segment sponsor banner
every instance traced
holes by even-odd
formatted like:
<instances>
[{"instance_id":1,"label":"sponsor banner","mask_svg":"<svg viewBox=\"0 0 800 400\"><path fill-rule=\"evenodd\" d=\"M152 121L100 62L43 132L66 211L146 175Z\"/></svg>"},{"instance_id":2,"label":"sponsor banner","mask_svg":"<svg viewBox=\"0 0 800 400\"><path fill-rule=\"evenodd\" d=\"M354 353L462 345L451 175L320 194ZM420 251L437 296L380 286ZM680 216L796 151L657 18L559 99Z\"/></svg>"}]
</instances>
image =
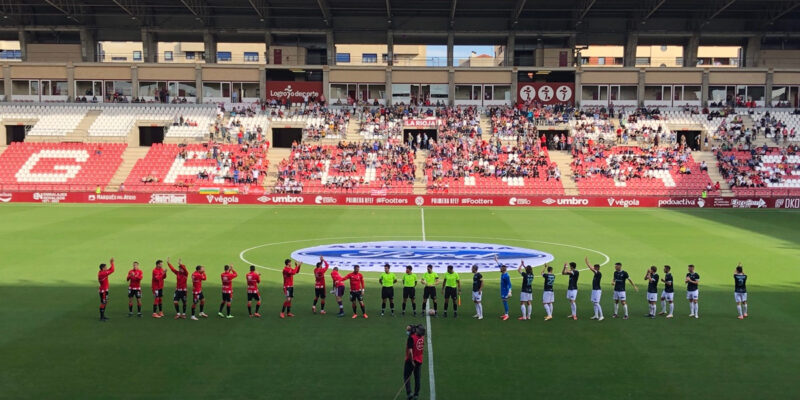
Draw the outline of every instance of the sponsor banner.
<instances>
[{"instance_id":1,"label":"sponsor banner","mask_svg":"<svg viewBox=\"0 0 800 400\"><path fill-rule=\"evenodd\" d=\"M304 100L304 97L318 97L323 93L322 82L288 81L266 81L266 87L267 99L279 99L288 97L293 102L300 102Z\"/></svg>"},{"instance_id":2,"label":"sponsor banner","mask_svg":"<svg viewBox=\"0 0 800 400\"><path fill-rule=\"evenodd\" d=\"M483 270L499 270L498 263L513 266L519 265L520 259L527 265L537 266L551 261L555 258L550 254L537 250L506 245L482 243L433 241L381 241L375 242L341 243L317 246L298 250L291 254L291 258L314 266L322 256L330 263L344 269L350 269L357 264L362 271L382 271L386 262L397 271L401 271L405 266L410 265L419 273L424 272L427 265L432 265L437 273L445 273L447 266L452 265L456 271L468 272L473 265L477 265Z\"/></svg>"},{"instance_id":3,"label":"sponsor banner","mask_svg":"<svg viewBox=\"0 0 800 400\"><path fill-rule=\"evenodd\" d=\"M438 119L408 119L404 121L404 128L413 128L420 129L431 128L435 129L438 124Z\"/></svg>"},{"instance_id":4,"label":"sponsor banner","mask_svg":"<svg viewBox=\"0 0 800 400\"><path fill-rule=\"evenodd\" d=\"M517 103L536 102L546 104L561 104L565 103L570 105L574 103L575 91L574 83L560 82L527 82L518 84L518 92Z\"/></svg>"},{"instance_id":5,"label":"sponsor banner","mask_svg":"<svg viewBox=\"0 0 800 400\"><path fill-rule=\"evenodd\" d=\"M646 197L624 196L522 196L462 195L458 196L438 195L298 194L228 194L223 192L216 194L184 193L143 193L137 192L115 193L71 192L38 192L0 192L0 204L15 202L54 203L114 203L167 204L203 204L226 205L244 204L259 205L319 205L358 206L413 206L438 207L494 206L527 207L605 207L636 208L640 207L661 208L765 208L800 209L800 197L711 197L704 199L697 197Z\"/></svg>"}]
</instances>

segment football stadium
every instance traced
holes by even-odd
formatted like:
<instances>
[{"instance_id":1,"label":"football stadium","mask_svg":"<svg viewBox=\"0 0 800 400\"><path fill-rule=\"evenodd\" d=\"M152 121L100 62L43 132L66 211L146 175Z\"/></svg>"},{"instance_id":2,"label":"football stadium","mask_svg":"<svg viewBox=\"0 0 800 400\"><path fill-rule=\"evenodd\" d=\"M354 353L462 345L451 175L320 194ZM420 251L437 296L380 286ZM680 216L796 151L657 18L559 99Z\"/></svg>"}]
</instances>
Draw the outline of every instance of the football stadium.
<instances>
[{"instance_id":1,"label":"football stadium","mask_svg":"<svg viewBox=\"0 0 800 400\"><path fill-rule=\"evenodd\" d=\"M527 399L796 399L798 310L800 283L800 2L793 0L404 0L0 0L0 300L0 398L5 399Z\"/></svg>"}]
</instances>

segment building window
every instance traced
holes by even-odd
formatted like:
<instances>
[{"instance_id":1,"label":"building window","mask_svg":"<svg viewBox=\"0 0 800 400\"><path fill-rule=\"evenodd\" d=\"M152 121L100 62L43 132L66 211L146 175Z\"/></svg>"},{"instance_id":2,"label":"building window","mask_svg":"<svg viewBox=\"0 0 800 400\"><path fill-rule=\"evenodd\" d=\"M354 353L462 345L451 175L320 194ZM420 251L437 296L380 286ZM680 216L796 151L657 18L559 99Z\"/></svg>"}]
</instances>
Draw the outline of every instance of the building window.
<instances>
[{"instance_id":1,"label":"building window","mask_svg":"<svg viewBox=\"0 0 800 400\"><path fill-rule=\"evenodd\" d=\"M606 63L605 57L598 57L597 62L598 65L605 65Z\"/></svg>"},{"instance_id":2,"label":"building window","mask_svg":"<svg viewBox=\"0 0 800 400\"><path fill-rule=\"evenodd\" d=\"M173 61L173 51L165 51L164 54L164 60L167 61Z\"/></svg>"},{"instance_id":3,"label":"building window","mask_svg":"<svg viewBox=\"0 0 800 400\"><path fill-rule=\"evenodd\" d=\"M185 59L188 60L194 60L195 58L195 52L185 52Z\"/></svg>"},{"instance_id":4,"label":"building window","mask_svg":"<svg viewBox=\"0 0 800 400\"><path fill-rule=\"evenodd\" d=\"M365 63L377 63L377 54L373 53L363 53L362 56L362 62Z\"/></svg>"},{"instance_id":5,"label":"building window","mask_svg":"<svg viewBox=\"0 0 800 400\"><path fill-rule=\"evenodd\" d=\"M581 65L588 65L589 63L589 57L581 57Z\"/></svg>"},{"instance_id":6,"label":"building window","mask_svg":"<svg viewBox=\"0 0 800 400\"><path fill-rule=\"evenodd\" d=\"M127 61L127 57L123 56L115 56L117 57L112 56L111 59L113 61Z\"/></svg>"},{"instance_id":7,"label":"building window","mask_svg":"<svg viewBox=\"0 0 800 400\"><path fill-rule=\"evenodd\" d=\"M232 59L232 53L230 52L217 52L217 61L231 61Z\"/></svg>"},{"instance_id":8,"label":"building window","mask_svg":"<svg viewBox=\"0 0 800 400\"><path fill-rule=\"evenodd\" d=\"M650 58L648 57L636 57L635 65L650 65Z\"/></svg>"},{"instance_id":9,"label":"building window","mask_svg":"<svg viewBox=\"0 0 800 400\"><path fill-rule=\"evenodd\" d=\"M386 63L387 61L388 63L388 55L389 54L386 53L382 54L382 62Z\"/></svg>"},{"instance_id":10,"label":"building window","mask_svg":"<svg viewBox=\"0 0 800 400\"><path fill-rule=\"evenodd\" d=\"M339 63L349 63L350 61L350 53L336 53L336 62Z\"/></svg>"},{"instance_id":11,"label":"building window","mask_svg":"<svg viewBox=\"0 0 800 400\"><path fill-rule=\"evenodd\" d=\"M683 66L684 62L684 58L682 57L676 57L676 65L679 66Z\"/></svg>"},{"instance_id":12,"label":"building window","mask_svg":"<svg viewBox=\"0 0 800 400\"><path fill-rule=\"evenodd\" d=\"M259 54L256 52L244 52L244 61L247 62L258 62L259 60Z\"/></svg>"},{"instance_id":13,"label":"building window","mask_svg":"<svg viewBox=\"0 0 800 400\"><path fill-rule=\"evenodd\" d=\"M21 50L0 50L0 59L11 60L17 60L21 59Z\"/></svg>"},{"instance_id":14,"label":"building window","mask_svg":"<svg viewBox=\"0 0 800 400\"><path fill-rule=\"evenodd\" d=\"M624 64L623 60L624 59L620 57L616 57L615 59L614 57L614 65L622 65Z\"/></svg>"},{"instance_id":15,"label":"building window","mask_svg":"<svg viewBox=\"0 0 800 400\"><path fill-rule=\"evenodd\" d=\"M133 51L133 61L142 61L142 52L140 51Z\"/></svg>"}]
</instances>

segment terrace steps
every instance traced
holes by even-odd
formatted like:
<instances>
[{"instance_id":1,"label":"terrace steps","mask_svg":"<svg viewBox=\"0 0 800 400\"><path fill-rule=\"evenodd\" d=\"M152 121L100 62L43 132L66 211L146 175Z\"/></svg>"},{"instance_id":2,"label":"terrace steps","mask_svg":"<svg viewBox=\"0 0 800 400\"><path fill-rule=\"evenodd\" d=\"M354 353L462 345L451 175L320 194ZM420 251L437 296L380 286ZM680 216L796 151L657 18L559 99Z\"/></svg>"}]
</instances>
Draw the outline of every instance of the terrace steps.
<instances>
[{"instance_id":1,"label":"terrace steps","mask_svg":"<svg viewBox=\"0 0 800 400\"><path fill-rule=\"evenodd\" d=\"M708 175L712 182L720 182L720 194L725 197L732 197L734 194L726 180L722 176L717 167L717 160L713 153L709 151L705 151L701 152L693 152L692 155L696 162L701 163L699 162L705 161L708 166Z\"/></svg>"},{"instance_id":2,"label":"terrace steps","mask_svg":"<svg viewBox=\"0 0 800 400\"><path fill-rule=\"evenodd\" d=\"M572 157L569 151L549 151L549 156L552 161L556 163L561 173L561 181L565 191L565 194L569 196L574 196L579 194L576 183L575 183L571 166Z\"/></svg>"},{"instance_id":3,"label":"terrace steps","mask_svg":"<svg viewBox=\"0 0 800 400\"><path fill-rule=\"evenodd\" d=\"M264 181L264 190L269 193L273 191L278 177L278 169L281 161L289 159L291 152L291 148L270 148L267 157L269 164Z\"/></svg>"},{"instance_id":4,"label":"terrace steps","mask_svg":"<svg viewBox=\"0 0 800 400\"><path fill-rule=\"evenodd\" d=\"M123 160L120 166L106 187L106 191L118 191L131 172L137 161L145 157L150 148L148 147L134 147L128 146L124 151L122 156Z\"/></svg>"},{"instance_id":5,"label":"terrace steps","mask_svg":"<svg viewBox=\"0 0 800 400\"><path fill-rule=\"evenodd\" d=\"M416 195L425 194L427 190L426 179L424 167L428 156L429 150L419 150L416 152L415 163L415 178L413 188L413 193Z\"/></svg>"}]
</instances>

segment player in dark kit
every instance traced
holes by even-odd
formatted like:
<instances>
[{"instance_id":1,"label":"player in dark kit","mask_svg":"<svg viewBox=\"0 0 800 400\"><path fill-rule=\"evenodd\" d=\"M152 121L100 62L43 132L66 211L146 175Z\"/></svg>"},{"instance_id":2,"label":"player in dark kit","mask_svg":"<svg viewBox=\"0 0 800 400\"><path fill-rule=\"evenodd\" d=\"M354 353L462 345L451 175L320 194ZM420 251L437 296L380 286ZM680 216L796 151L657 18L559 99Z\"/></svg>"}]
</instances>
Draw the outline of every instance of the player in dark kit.
<instances>
[{"instance_id":1,"label":"player in dark kit","mask_svg":"<svg viewBox=\"0 0 800 400\"><path fill-rule=\"evenodd\" d=\"M163 269L163 260L156 260L156 266L152 272L152 277L151 286L154 297L153 312L152 316L155 318L161 318L164 316L163 309L163 293L164 283L167 274L165 269Z\"/></svg>"},{"instance_id":2,"label":"player in dark kit","mask_svg":"<svg viewBox=\"0 0 800 400\"><path fill-rule=\"evenodd\" d=\"M546 270L543 270L541 274L544 280L543 285L543 294L542 296L543 306L546 312L546 316L544 318L545 321L551 320L552 318L554 298L554 287L555 275L551 272L553 272L552 266L545 265Z\"/></svg>"},{"instance_id":3,"label":"player in dark kit","mask_svg":"<svg viewBox=\"0 0 800 400\"><path fill-rule=\"evenodd\" d=\"M354 271L346 275L342 279L343 281L350 280L350 299L352 303L353 315L353 319L358 317L357 313L356 302L360 303L363 318L367 319L368 317L365 310L365 305L363 297L365 290L365 282L363 276L359 271L360 269L359 265L354 265Z\"/></svg>"},{"instance_id":4,"label":"player in dark kit","mask_svg":"<svg viewBox=\"0 0 800 400\"><path fill-rule=\"evenodd\" d=\"M224 265L224 271L221 275L222 287L222 301L219 308L218 316L225 318L234 318L231 314L231 306L233 290L232 282L238 275L232 265ZM227 316L222 313L224 306L227 306Z\"/></svg>"},{"instance_id":5,"label":"player in dark kit","mask_svg":"<svg viewBox=\"0 0 800 400\"><path fill-rule=\"evenodd\" d=\"M614 306L614 311L613 318L617 318L619 309L619 304L622 302L624 314L623 319L628 319L628 308L626 300L626 281L631 283L631 284L638 293L638 288L630 278L628 273L622 269L622 263L615 263L615 270L613 274L613 279L612 281L614 288L613 298L615 303Z\"/></svg>"},{"instance_id":6,"label":"player in dark kit","mask_svg":"<svg viewBox=\"0 0 800 400\"><path fill-rule=\"evenodd\" d=\"M569 262L569 271L567 268L567 264L564 264L562 271L562 275L569 275L568 281L567 298L570 302L571 312L567 317L577 321L577 309L576 302L578 289L578 285L579 271L576 269L578 265L574 262Z\"/></svg>"},{"instance_id":7,"label":"player in dark kit","mask_svg":"<svg viewBox=\"0 0 800 400\"><path fill-rule=\"evenodd\" d=\"M645 280L648 284L647 293L647 300L649 304L649 313L645 316L652 319L656 317L657 304L658 296L658 289L659 277L656 266L651 266L649 270L646 273Z\"/></svg>"},{"instance_id":8,"label":"player in dark kit","mask_svg":"<svg viewBox=\"0 0 800 400\"><path fill-rule=\"evenodd\" d=\"M114 262L114 258L111 258L109 264L110 262L110 268L106 270L106 264L102 262L99 266L98 278L99 286L99 290L100 304L99 308L100 316L100 321L106 322L109 319L105 317L105 309L107 304L108 298L108 293L109 287L108 276L115 271Z\"/></svg>"},{"instance_id":9,"label":"player in dark kit","mask_svg":"<svg viewBox=\"0 0 800 400\"><path fill-rule=\"evenodd\" d=\"M313 271L315 282L315 295L312 307L312 313L316 313L316 306L319 299L321 301L320 308L320 314L326 314L325 309L326 288L325 281L325 275L329 267L328 261L327 263L321 255L320 260L316 265L316 267Z\"/></svg>"},{"instance_id":10,"label":"player in dark kit","mask_svg":"<svg viewBox=\"0 0 800 400\"><path fill-rule=\"evenodd\" d=\"M176 276L176 289L174 295L173 301L176 312L175 319L186 318L187 296L187 281L189 273L185 265L184 265L179 258L178 265L179 263L178 269L174 268L170 262L168 257L167 262L169 268ZM182 314L179 308L179 301L182 301Z\"/></svg>"},{"instance_id":11,"label":"player in dark kit","mask_svg":"<svg viewBox=\"0 0 800 400\"><path fill-rule=\"evenodd\" d=\"M423 362L425 336L426 332L425 328L421 325L411 326L406 327L408 336L406 347L404 367L404 382L407 398L415 400L419 398L420 384L420 376L421 366ZM414 379L414 390L412 394L410 381L413 373Z\"/></svg>"},{"instance_id":12,"label":"player in dark kit","mask_svg":"<svg viewBox=\"0 0 800 400\"><path fill-rule=\"evenodd\" d=\"M674 282L673 277L671 273L671 267L668 265L664 265L664 278L660 280L664 283L664 288L661 295L662 311L659 315L666 314L666 318L673 318L674 306ZM669 313L667 314L667 304L669 304Z\"/></svg>"},{"instance_id":13,"label":"player in dark kit","mask_svg":"<svg viewBox=\"0 0 800 400\"><path fill-rule=\"evenodd\" d=\"M249 317L255 317L260 318L261 316L259 312L261 304L261 299L258 286L260 282L260 273L255 272L255 265L250 265L250 272L246 274L247 292L247 305ZM256 301L255 313L252 312L252 301Z\"/></svg>"},{"instance_id":14,"label":"player in dark kit","mask_svg":"<svg viewBox=\"0 0 800 400\"><path fill-rule=\"evenodd\" d=\"M285 318L286 316L293 317L295 316L291 312L291 305L293 297L293 278L300 270L302 263L295 262L295 267L291 268L291 259L285 259L285 264L282 272L283 276L283 291L285 298L285 300L283 304L281 313L279 314L280 318Z\"/></svg>"},{"instance_id":15,"label":"player in dark kit","mask_svg":"<svg viewBox=\"0 0 800 400\"><path fill-rule=\"evenodd\" d=\"M746 287L747 275L743 271L742 263L739 262L734 273L735 285L735 300L737 304L738 319L743 319L748 316L747 309L747 291Z\"/></svg>"},{"instance_id":16,"label":"player in dark kit","mask_svg":"<svg viewBox=\"0 0 800 400\"><path fill-rule=\"evenodd\" d=\"M473 317L474 318L481 320L483 319L482 298L482 291L484 282L482 274L478 272L478 265L473 265L471 269L473 276L472 295L472 299L475 305L476 313Z\"/></svg>"},{"instance_id":17,"label":"player in dark kit","mask_svg":"<svg viewBox=\"0 0 800 400\"><path fill-rule=\"evenodd\" d=\"M594 314L592 318L601 322L604 318L600 303L602 295L602 289L601 284L602 274L600 271L600 265L598 264L591 265L588 260L588 257L585 257L585 262L589 270L594 274L592 282L592 290L590 299L594 307Z\"/></svg>"},{"instance_id":18,"label":"player in dark kit","mask_svg":"<svg viewBox=\"0 0 800 400\"><path fill-rule=\"evenodd\" d=\"M403 296L402 311L402 315L405 315L406 305L406 301L410 298L412 305L413 315L416 316L416 308L415 295L417 282L417 278L416 274L412 273L412 266L408 265L406 268L406 272L403 276Z\"/></svg>"},{"instance_id":19,"label":"player in dark kit","mask_svg":"<svg viewBox=\"0 0 800 400\"><path fill-rule=\"evenodd\" d=\"M204 311L204 307L205 303L204 296L202 289L202 282L207 279L203 265L198 265L195 272L192 274L193 292L193 303L191 309L192 314L191 319L195 321L199 319L195 315L195 311L198 304L199 303L200 312L198 316L206 318L209 316Z\"/></svg>"},{"instance_id":20,"label":"player in dark kit","mask_svg":"<svg viewBox=\"0 0 800 400\"><path fill-rule=\"evenodd\" d=\"M699 318L699 292L698 288L700 276L699 274L695 272L695 266L691 264L688 267L688 271L686 275L685 281L687 285L687 299L690 304L690 313L689 317Z\"/></svg>"},{"instance_id":21,"label":"player in dark kit","mask_svg":"<svg viewBox=\"0 0 800 400\"><path fill-rule=\"evenodd\" d=\"M143 272L139 267L139 262L134 262L131 269L128 273L126 279L129 283L128 289L129 309L129 317L133 316L133 298L136 298L138 314L138 317L142 317L141 307L142 309L141 294L141 282L143 278Z\"/></svg>"}]
</instances>

